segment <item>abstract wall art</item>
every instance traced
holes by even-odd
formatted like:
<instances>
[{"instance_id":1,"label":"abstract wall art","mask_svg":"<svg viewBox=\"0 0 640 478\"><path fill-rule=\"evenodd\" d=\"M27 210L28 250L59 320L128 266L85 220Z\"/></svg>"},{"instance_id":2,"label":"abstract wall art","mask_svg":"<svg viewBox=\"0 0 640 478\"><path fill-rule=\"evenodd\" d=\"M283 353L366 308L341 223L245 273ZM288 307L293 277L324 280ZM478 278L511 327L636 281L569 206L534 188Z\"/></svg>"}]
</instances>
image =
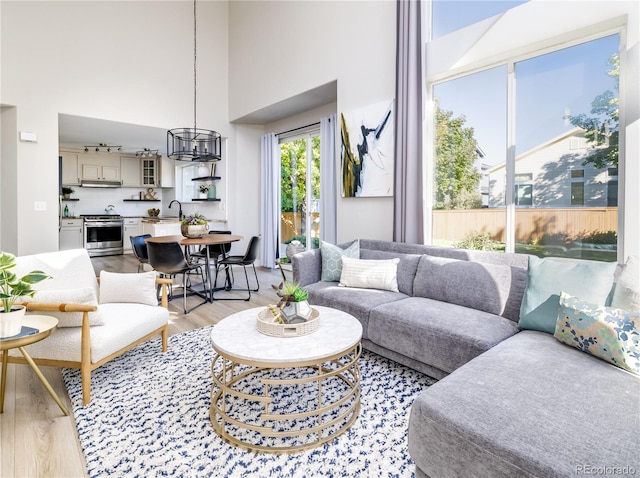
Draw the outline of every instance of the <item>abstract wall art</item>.
<instances>
[{"instance_id":1,"label":"abstract wall art","mask_svg":"<svg viewBox=\"0 0 640 478\"><path fill-rule=\"evenodd\" d=\"M393 195L394 155L394 126L393 109L394 101L390 100L346 113L341 113L342 197L376 197Z\"/></svg>"}]
</instances>

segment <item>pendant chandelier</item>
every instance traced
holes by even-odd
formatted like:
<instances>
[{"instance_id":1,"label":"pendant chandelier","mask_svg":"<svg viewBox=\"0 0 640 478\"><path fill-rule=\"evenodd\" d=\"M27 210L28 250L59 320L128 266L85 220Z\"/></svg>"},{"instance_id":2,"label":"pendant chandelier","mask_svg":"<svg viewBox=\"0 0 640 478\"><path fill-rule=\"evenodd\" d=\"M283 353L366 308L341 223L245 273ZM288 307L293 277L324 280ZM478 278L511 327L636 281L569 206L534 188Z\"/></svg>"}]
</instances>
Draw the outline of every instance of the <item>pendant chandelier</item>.
<instances>
[{"instance_id":1,"label":"pendant chandelier","mask_svg":"<svg viewBox=\"0 0 640 478\"><path fill-rule=\"evenodd\" d=\"M168 130L167 135L167 153L169 158L184 161L194 161L199 162L216 161L221 159L221 135L215 131L197 128L196 116L197 104L197 75L196 62L197 58L196 23L196 1L194 0L193 13L194 11L194 68L193 72L194 86L194 97L193 101L194 121L193 128L177 128Z\"/></svg>"}]
</instances>

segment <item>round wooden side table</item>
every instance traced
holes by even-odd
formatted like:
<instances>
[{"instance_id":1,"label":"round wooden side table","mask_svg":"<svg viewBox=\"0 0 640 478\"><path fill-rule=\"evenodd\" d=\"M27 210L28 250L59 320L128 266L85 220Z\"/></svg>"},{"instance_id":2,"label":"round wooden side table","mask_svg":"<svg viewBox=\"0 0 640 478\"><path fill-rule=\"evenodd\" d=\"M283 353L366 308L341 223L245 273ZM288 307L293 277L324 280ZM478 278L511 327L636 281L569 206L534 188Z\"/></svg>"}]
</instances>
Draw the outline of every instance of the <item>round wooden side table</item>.
<instances>
[{"instance_id":1,"label":"round wooden side table","mask_svg":"<svg viewBox=\"0 0 640 478\"><path fill-rule=\"evenodd\" d=\"M4 412L4 402L8 356L9 350L16 348L20 351L37 376L65 415L68 415L68 412L57 395L36 364L27 352L24 347L31 344L41 341L50 336L57 326L58 320L54 317L43 315L26 315L23 321L23 327L28 327L38 331L27 335L21 335L5 338L0 338L0 350L2 353L2 377L0 383L0 413Z\"/></svg>"}]
</instances>

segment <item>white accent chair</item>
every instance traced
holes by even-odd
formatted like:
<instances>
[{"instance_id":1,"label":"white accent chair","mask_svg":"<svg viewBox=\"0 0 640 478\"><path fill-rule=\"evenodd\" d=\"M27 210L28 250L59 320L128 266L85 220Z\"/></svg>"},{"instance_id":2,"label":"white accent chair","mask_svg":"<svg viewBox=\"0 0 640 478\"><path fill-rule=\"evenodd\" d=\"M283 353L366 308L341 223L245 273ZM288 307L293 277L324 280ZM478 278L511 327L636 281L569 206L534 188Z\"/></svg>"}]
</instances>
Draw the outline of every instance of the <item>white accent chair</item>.
<instances>
[{"instance_id":1,"label":"white accent chair","mask_svg":"<svg viewBox=\"0 0 640 478\"><path fill-rule=\"evenodd\" d=\"M100 285L95 275L89 255L85 249L70 250L17 257L16 275L20 276L32 270L41 270L51 275L52 279L41 282L35 287L39 292L26 303L28 312L57 316L59 322L57 330L47 339L25 347L38 365L77 368L81 369L81 375L84 406L90 403L91 372L105 363L121 355L141 343L161 335L163 353L168 349L168 285L172 280L152 277L149 281L142 280L146 273L135 277L135 282L146 282L145 296L147 303L135 303L131 296L131 286L122 303L115 303L111 292L111 303L100 303ZM22 357L12 351L9 357L9 363L27 363ZM157 306L156 283L161 287L161 306ZM151 302L147 290L149 286L153 289ZM74 303L74 297L80 297L83 303ZM39 301L39 295L47 302ZM89 294L94 300L87 300Z\"/></svg>"}]
</instances>

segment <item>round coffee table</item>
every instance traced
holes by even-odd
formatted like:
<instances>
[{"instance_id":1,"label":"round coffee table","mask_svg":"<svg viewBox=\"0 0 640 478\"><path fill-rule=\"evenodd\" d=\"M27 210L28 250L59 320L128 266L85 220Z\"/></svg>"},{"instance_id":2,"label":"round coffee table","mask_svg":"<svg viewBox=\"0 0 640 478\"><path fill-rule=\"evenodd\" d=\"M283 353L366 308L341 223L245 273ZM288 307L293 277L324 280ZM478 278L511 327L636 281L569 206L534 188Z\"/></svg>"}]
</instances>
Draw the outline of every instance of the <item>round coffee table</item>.
<instances>
[{"instance_id":1,"label":"round coffee table","mask_svg":"<svg viewBox=\"0 0 640 478\"><path fill-rule=\"evenodd\" d=\"M318 446L335 438L348 429L357 418L360 407L360 374L357 362L361 354L362 326L356 318L344 312L326 307L312 306L320 312L320 324L317 330L309 335L282 338L261 334L256 328L256 319L263 306L231 315L216 325L211 334L212 345L216 353L212 362L213 383L211 397L210 417L215 431L227 442L249 450L273 453L299 451Z\"/></svg>"}]
</instances>

